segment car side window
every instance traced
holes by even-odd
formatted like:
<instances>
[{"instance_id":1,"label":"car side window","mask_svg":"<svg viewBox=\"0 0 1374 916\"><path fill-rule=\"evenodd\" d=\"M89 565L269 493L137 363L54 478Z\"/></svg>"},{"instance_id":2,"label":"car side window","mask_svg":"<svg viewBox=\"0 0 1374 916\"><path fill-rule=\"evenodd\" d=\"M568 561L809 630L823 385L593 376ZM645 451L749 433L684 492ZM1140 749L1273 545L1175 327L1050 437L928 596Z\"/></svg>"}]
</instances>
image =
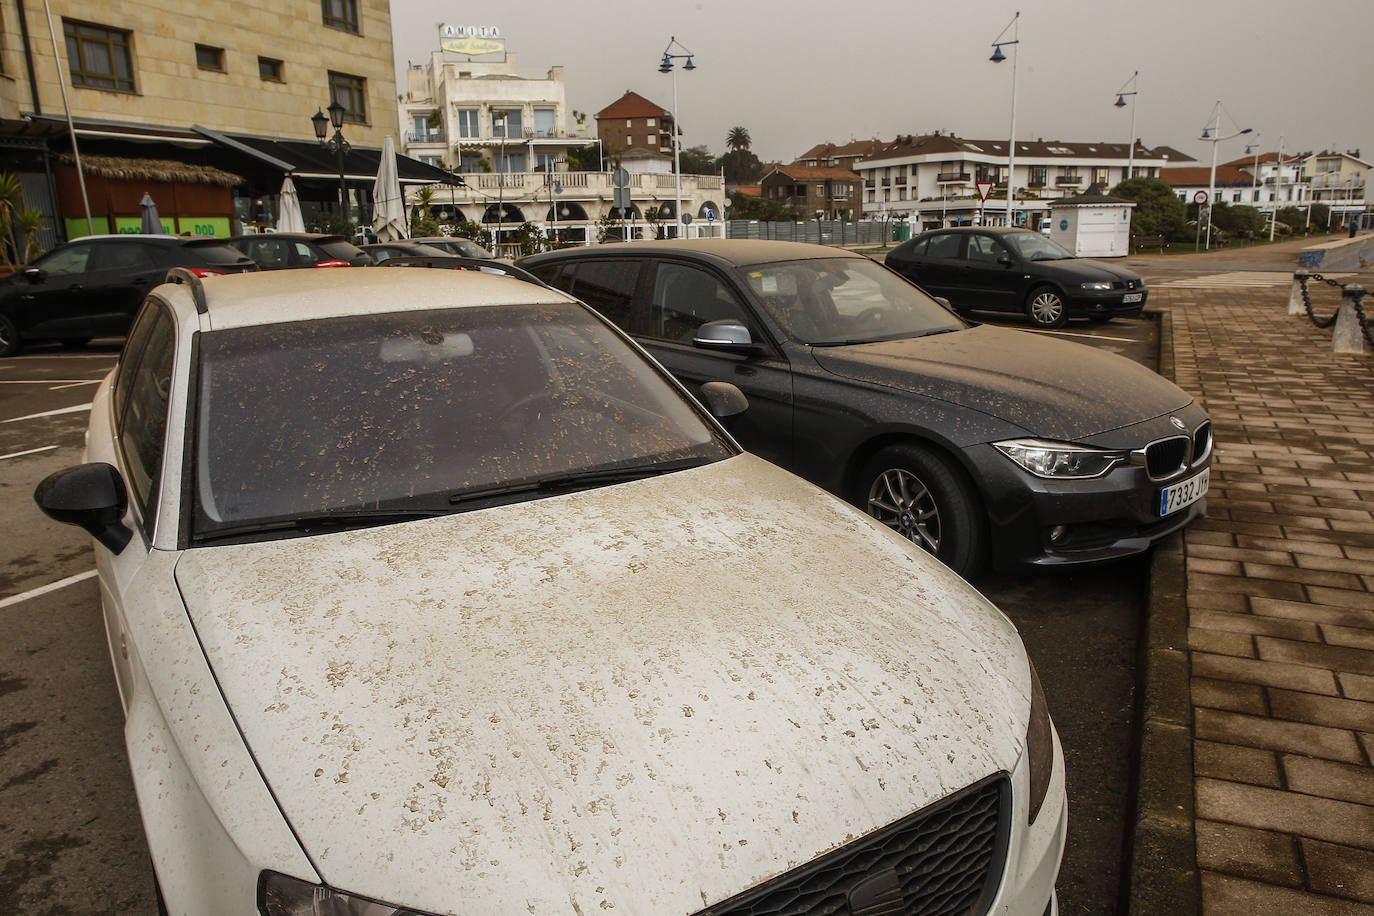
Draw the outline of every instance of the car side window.
<instances>
[{"instance_id":1,"label":"car side window","mask_svg":"<svg viewBox=\"0 0 1374 916\"><path fill-rule=\"evenodd\" d=\"M649 335L661 339L690 342L703 323L719 320L735 320L752 329L753 323L739 297L715 275L697 267L671 263L660 263L657 268L648 317L650 326Z\"/></svg>"},{"instance_id":2,"label":"car side window","mask_svg":"<svg viewBox=\"0 0 1374 916\"><path fill-rule=\"evenodd\" d=\"M991 236L975 234L969 236L966 257L971 262L986 264L995 264L1000 256L1005 253L1005 248Z\"/></svg>"},{"instance_id":3,"label":"car side window","mask_svg":"<svg viewBox=\"0 0 1374 916\"><path fill-rule=\"evenodd\" d=\"M928 244L930 240L927 238L914 240L910 245L906 253L911 256L918 257L926 256Z\"/></svg>"},{"instance_id":4,"label":"car side window","mask_svg":"<svg viewBox=\"0 0 1374 916\"><path fill-rule=\"evenodd\" d=\"M79 274L87 271L93 246L89 244L75 244L55 252L39 261L36 265L48 276L61 276Z\"/></svg>"},{"instance_id":5,"label":"car side window","mask_svg":"<svg viewBox=\"0 0 1374 916\"><path fill-rule=\"evenodd\" d=\"M158 307L152 304L145 304L137 313L122 349L115 378L113 394L115 418L123 415L137 364L156 320Z\"/></svg>"},{"instance_id":6,"label":"car side window","mask_svg":"<svg viewBox=\"0 0 1374 916\"><path fill-rule=\"evenodd\" d=\"M961 236L954 233L946 233L933 236L929 241L926 254L928 258L949 259L957 259L960 254L960 244Z\"/></svg>"},{"instance_id":7,"label":"car side window","mask_svg":"<svg viewBox=\"0 0 1374 916\"><path fill-rule=\"evenodd\" d=\"M585 302L614 324L630 334L644 331L635 320L633 301L641 270L641 262L634 260L595 259L566 264L556 286Z\"/></svg>"},{"instance_id":8,"label":"car side window","mask_svg":"<svg viewBox=\"0 0 1374 916\"><path fill-rule=\"evenodd\" d=\"M146 344L136 356L137 364L132 366L126 401L117 417L116 426L130 494L145 528L150 527L152 508L160 481L175 347L174 324L168 312L160 307L151 307L151 321Z\"/></svg>"},{"instance_id":9,"label":"car side window","mask_svg":"<svg viewBox=\"0 0 1374 916\"><path fill-rule=\"evenodd\" d=\"M100 270L140 271L157 269L156 261L148 247L140 243L115 240L102 245L95 253L93 268Z\"/></svg>"}]
</instances>

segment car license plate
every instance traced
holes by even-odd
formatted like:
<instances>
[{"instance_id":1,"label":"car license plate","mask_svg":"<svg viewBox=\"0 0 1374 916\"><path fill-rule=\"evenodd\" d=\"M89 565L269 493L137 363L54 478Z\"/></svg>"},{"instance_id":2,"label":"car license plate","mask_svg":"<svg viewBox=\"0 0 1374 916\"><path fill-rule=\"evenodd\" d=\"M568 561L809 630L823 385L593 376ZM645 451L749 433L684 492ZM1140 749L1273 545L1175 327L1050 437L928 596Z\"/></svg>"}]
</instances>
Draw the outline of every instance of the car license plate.
<instances>
[{"instance_id":1,"label":"car license plate","mask_svg":"<svg viewBox=\"0 0 1374 916\"><path fill-rule=\"evenodd\" d=\"M1192 504L1202 498L1208 491L1210 468L1195 476L1172 486L1160 490L1159 513L1161 517L1169 515Z\"/></svg>"},{"instance_id":2,"label":"car license plate","mask_svg":"<svg viewBox=\"0 0 1374 916\"><path fill-rule=\"evenodd\" d=\"M1123 296L1122 300L1123 304L1128 304L1142 301L1143 295L1142 293L1131 293Z\"/></svg>"}]
</instances>

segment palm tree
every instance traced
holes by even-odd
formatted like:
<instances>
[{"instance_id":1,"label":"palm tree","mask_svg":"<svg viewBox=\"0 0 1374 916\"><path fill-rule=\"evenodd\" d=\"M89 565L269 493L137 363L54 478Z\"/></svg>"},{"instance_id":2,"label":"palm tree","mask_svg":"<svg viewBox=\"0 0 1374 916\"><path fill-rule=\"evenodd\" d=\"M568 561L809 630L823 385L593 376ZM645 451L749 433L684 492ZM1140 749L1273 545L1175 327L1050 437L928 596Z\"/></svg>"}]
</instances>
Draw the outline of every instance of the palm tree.
<instances>
[{"instance_id":1,"label":"palm tree","mask_svg":"<svg viewBox=\"0 0 1374 916\"><path fill-rule=\"evenodd\" d=\"M750 148L751 142L751 137L748 129L742 126L735 126L729 130L726 142L730 150L746 150Z\"/></svg>"}]
</instances>

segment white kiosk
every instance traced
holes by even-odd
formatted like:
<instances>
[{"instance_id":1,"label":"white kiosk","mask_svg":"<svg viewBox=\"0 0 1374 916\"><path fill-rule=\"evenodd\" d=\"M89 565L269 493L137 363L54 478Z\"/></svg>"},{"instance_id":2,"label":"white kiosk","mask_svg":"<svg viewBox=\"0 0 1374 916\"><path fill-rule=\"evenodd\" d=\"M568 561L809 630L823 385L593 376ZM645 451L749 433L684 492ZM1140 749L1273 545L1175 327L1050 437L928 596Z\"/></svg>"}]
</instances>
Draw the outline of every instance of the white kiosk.
<instances>
[{"instance_id":1,"label":"white kiosk","mask_svg":"<svg viewBox=\"0 0 1374 916\"><path fill-rule=\"evenodd\" d=\"M1082 195L1054 200L1049 203L1051 229L1050 238L1080 257L1124 257L1129 254L1131 214L1135 201L1107 196L1094 184Z\"/></svg>"}]
</instances>

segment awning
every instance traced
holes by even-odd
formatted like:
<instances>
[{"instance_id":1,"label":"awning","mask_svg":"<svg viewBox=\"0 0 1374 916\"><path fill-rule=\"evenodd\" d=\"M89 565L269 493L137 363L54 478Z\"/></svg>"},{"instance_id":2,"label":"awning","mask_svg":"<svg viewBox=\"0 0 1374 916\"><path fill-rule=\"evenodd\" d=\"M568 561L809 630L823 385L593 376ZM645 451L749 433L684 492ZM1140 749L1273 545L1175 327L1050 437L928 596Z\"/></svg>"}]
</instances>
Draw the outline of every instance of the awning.
<instances>
[{"instance_id":1,"label":"awning","mask_svg":"<svg viewBox=\"0 0 1374 916\"><path fill-rule=\"evenodd\" d=\"M253 158L266 165L292 175L296 179L337 179L339 175L338 157L318 142L268 138L250 135L222 133L196 124L192 129L218 144ZM398 178L402 184L420 185L439 184L462 184L461 176L402 155L396 155ZM344 174L346 181L372 183L378 171L381 153L379 149L353 146L344 156Z\"/></svg>"}]
</instances>

